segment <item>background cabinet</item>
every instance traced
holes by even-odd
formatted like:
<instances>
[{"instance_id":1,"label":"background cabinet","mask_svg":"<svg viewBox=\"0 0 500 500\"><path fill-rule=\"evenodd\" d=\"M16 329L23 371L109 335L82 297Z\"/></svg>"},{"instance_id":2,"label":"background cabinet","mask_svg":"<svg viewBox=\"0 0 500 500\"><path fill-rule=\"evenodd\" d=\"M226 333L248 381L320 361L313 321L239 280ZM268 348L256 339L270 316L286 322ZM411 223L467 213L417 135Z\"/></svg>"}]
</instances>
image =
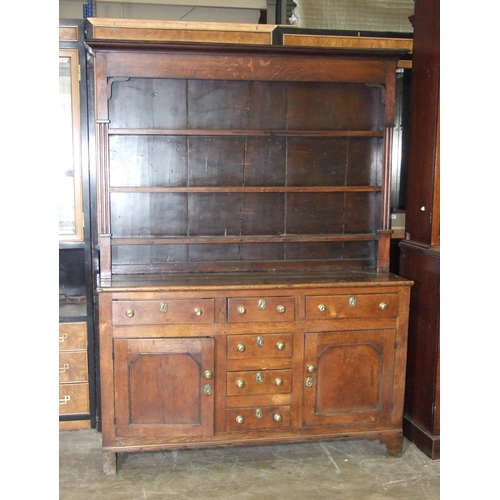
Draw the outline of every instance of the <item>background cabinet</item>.
<instances>
[{"instance_id":1,"label":"background cabinet","mask_svg":"<svg viewBox=\"0 0 500 500\"><path fill-rule=\"evenodd\" d=\"M440 359L440 198L439 127L440 23L440 3L426 0L417 0L415 4L414 27L414 47L410 118L411 122L408 173L407 211L406 222L406 238L400 244L400 274L415 281L410 310L410 324L408 346L408 371L406 385L404 434L429 456L434 459L440 458L440 418L439 381Z\"/></svg>"},{"instance_id":2,"label":"background cabinet","mask_svg":"<svg viewBox=\"0 0 500 500\"><path fill-rule=\"evenodd\" d=\"M59 166L61 181L59 196L60 200L59 283L59 316L60 366L59 426L62 431L97 426L96 405L93 312L94 281L92 277L91 254L89 178L87 155L87 88L85 82L86 71L85 52L83 46L83 22L61 19L59 27L60 69L60 88L61 162Z\"/></svg>"},{"instance_id":3,"label":"background cabinet","mask_svg":"<svg viewBox=\"0 0 500 500\"><path fill-rule=\"evenodd\" d=\"M395 50L366 51L276 46L270 33L265 43L259 26L240 26L224 33L207 24L202 43L177 44L167 34L173 25L154 23L160 38L151 43L117 41L101 20L91 20L87 27L95 107L94 112L98 178L99 324L104 470L116 474L116 453L143 449L261 443L362 436L385 442L389 456L402 453L402 412L409 288L413 282L389 274L391 157L396 65L403 52ZM148 28L148 21L121 30L121 41Z\"/></svg>"}]
</instances>

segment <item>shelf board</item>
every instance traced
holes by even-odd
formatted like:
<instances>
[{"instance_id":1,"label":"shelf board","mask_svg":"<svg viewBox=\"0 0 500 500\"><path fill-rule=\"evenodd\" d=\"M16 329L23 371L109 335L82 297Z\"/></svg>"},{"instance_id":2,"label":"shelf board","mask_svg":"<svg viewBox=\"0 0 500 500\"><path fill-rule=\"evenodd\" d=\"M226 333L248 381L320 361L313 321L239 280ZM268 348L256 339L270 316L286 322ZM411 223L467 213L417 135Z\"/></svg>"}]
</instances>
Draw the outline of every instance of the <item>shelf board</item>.
<instances>
[{"instance_id":1,"label":"shelf board","mask_svg":"<svg viewBox=\"0 0 500 500\"><path fill-rule=\"evenodd\" d=\"M315 193L322 192L326 193L359 192L381 192L382 186L223 186L217 187L201 186L169 187L161 187L157 186L149 187L118 186L109 188L110 193L203 193Z\"/></svg>"},{"instance_id":2,"label":"shelf board","mask_svg":"<svg viewBox=\"0 0 500 500\"><path fill-rule=\"evenodd\" d=\"M214 129L210 130L204 129L170 129L148 128L109 128L108 135L148 135L183 136L246 136L269 137L369 137L384 137L384 131L334 130L262 130L230 129Z\"/></svg>"},{"instance_id":3,"label":"shelf board","mask_svg":"<svg viewBox=\"0 0 500 500\"><path fill-rule=\"evenodd\" d=\"M224 236L176 236L154 237L112 237L112 245L161 245L200 244L228 244L251 243L289 243L354 241L371 241L378 240L378 235L374 233L369 233L365 234L358 234L310 235L273 235L251 236L234 235Z\"/></svg>"}]
</instances>

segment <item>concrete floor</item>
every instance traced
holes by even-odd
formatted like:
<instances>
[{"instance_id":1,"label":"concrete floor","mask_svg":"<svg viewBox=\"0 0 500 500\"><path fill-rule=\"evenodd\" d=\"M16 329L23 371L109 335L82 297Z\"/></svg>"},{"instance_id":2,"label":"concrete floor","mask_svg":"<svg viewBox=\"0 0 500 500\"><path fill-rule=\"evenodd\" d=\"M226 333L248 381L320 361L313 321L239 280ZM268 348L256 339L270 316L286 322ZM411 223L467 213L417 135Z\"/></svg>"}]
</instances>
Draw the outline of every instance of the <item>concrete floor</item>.
<instances>
[{"instance_id":1,"label":"concrete floor","mask_svg":"<svg viewBox=\"0 0 500 500\"><path fill-rule=\"evenodd\" d=\"M440 462L431 460L412 444L405 440L402 458L385 458L385 447L377 441L359 440L188 450L118 454L118 473L116 477L102 475L101 435L94 429L60 432L59 461L60 500L248 500L310 500L344 499L367 500L404 499L422 500L440 498Z\"/></svg>"}]
</instances>

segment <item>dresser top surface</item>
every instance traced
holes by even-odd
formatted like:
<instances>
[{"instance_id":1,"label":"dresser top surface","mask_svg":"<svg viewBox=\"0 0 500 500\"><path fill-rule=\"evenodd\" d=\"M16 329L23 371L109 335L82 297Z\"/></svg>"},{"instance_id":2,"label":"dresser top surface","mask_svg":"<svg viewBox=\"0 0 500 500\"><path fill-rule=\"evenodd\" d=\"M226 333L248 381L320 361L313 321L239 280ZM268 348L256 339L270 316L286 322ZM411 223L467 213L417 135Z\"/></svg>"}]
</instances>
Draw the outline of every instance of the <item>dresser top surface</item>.
<instances>
[{"instance_id":1,"label":"dresser top surface","mask_svg":"<svg viewBox=\"0 0 500 500\"><path fill-rule=\"evenodd\" d=\"M276 289L286 288L290 290L294 288L372 286L411 286L413 281L391 273L371 271L305 271L303 272L256 272L212 273L146 274L130 274L114 275L108 280L102 280L97 291L125 291L130 290L137 291L143 289L147 291L160 290L181 290L193 288L202 289L259 289L272 287Z\"/></svg>"}]
</instances>

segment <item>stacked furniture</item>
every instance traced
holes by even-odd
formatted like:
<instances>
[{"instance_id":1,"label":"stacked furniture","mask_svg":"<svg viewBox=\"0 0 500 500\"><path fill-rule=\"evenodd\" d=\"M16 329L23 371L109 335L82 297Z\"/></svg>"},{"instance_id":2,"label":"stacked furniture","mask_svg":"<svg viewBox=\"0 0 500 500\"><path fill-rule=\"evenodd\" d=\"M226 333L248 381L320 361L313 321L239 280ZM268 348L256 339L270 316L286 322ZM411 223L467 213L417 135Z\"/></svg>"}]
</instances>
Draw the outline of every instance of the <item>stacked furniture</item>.
<instances>
[{"instance_id":1,"label":"stacked furniture","mask_svg":"<svg viewBox=\"0 0 500 500\"><path fill-rule=\"evenodd\" d=\"M89 19L87 33L95 108L93 112L98 179L99 297L99 343L104 472L115 475L117 453L176 448L253 444L364 437L385 443L389 455L401 455L408 314L411 281L389 273L391 144L394 115L396 65L405 52L397 49L344 49L317 46L299 47L273 43L273 27Z\"/></svg>"}]
</instances>

